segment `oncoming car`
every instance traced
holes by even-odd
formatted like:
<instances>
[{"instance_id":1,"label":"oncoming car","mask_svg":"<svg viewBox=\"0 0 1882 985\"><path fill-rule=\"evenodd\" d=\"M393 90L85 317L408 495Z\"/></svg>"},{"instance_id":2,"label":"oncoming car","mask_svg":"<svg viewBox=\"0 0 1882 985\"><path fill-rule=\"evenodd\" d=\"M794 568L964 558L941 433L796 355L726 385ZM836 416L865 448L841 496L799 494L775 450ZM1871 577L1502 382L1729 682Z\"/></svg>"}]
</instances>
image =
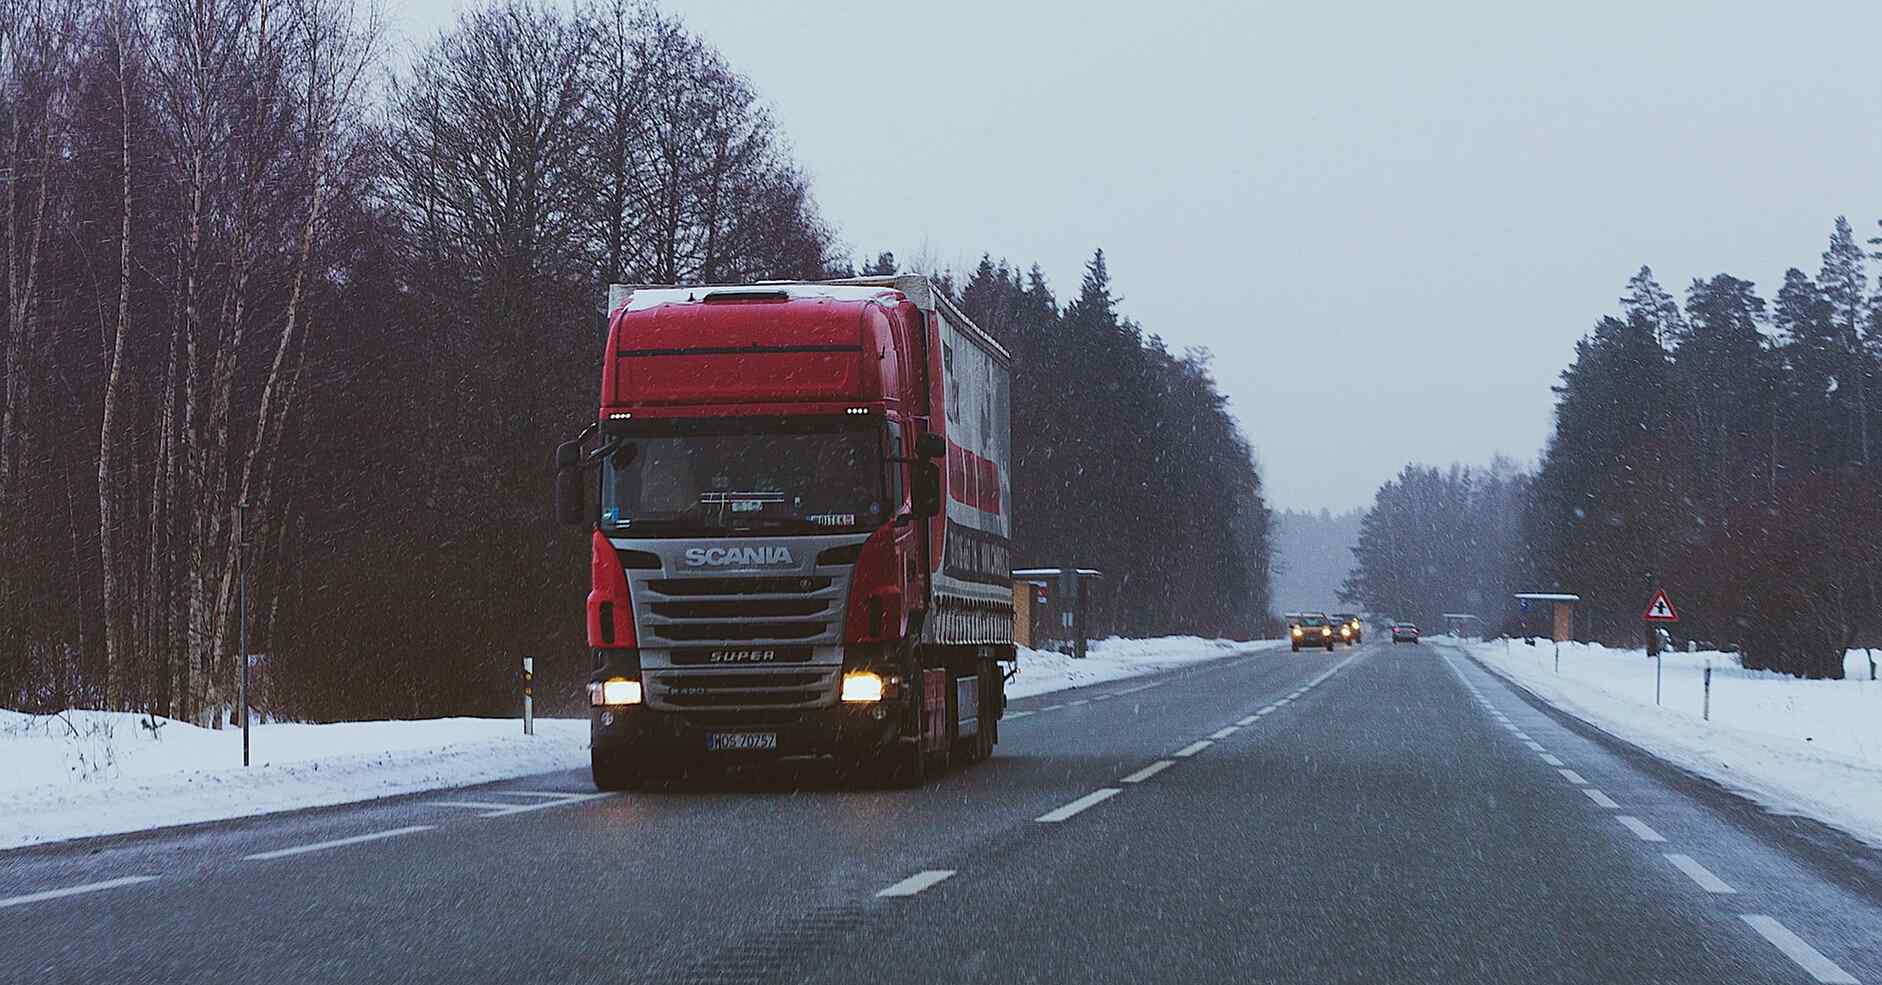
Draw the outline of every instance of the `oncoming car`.
<instances>
[{"instance_id":1,"label":"oncoming car","mask_svg":"<svg viewBox=\"0 0 1882 985\"><path fill-rule=\"evenodd\" d=\"M1297 653L1303 646L1318 647L1322 646L1330 652L1336 648L1335 630L1325 613L1302 613L1290 631L1292 650Z\"/></svg>"},{"instance_id":2,"label":"oncoming car","mask_svg":"<svg viewBox=\"0 0 1882 985\"><path fill-rule=\"evenodd\" d=\"M1416 644L1420 639L1420 631L1416 625L1408 622L1393 622L1390 627L1391 637L1394 644L1405 642Z\"/></svg>"},{"instance_id":3,"label":"oncoming car","mask_svg":"<svg viewBox=\"0 0 1882 985\"><path fill-rule=\"evenodd\" d=\"M1340 642L1344 642L1356 646L1362 643L1363 628L1361 619L1357 614L1347 613L1336 613L1331 615L1330 619L1334 626Z\"/></svg>"}]
</instances>

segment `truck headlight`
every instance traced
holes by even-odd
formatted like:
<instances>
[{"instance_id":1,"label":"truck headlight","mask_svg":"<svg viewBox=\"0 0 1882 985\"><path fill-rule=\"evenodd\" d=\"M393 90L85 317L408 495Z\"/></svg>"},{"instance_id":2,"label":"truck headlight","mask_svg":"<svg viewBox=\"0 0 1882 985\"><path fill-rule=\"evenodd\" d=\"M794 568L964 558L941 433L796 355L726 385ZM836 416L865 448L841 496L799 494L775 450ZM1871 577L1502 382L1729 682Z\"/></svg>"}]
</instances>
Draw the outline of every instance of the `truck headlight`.
<instances>
[{"instance_id":1,"label":"truck headlight","mask_svg":"<svg viewBox=\"0 0 1882 985\"><path fill-rule=\"evenodd\" d=\"M602 682L589 684L589 692L592 706L612 706L640 704L643 698L641 685L639 681L621 677L614 677Z\"/></svg>"},{"instance_id":2,"label":"truck headlight","mask_svg":"<svg viewBox=\"0 0 1882 985\"><path fill-rule=\"evenodd\" d=\"M883 679L873 672L861 671L845 673L842 680L841 693L841 701L846 702L862 703L880 701L883 696Z\"/></svg>"}]
</instances>

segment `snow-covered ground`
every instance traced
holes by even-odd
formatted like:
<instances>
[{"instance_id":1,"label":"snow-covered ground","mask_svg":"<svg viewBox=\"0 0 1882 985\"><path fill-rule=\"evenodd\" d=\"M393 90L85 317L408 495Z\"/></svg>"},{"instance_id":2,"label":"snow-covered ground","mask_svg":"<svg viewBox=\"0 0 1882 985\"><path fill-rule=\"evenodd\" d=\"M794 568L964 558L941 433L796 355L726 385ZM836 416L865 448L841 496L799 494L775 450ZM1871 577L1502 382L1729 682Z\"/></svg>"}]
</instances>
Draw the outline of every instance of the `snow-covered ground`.
<instances>
[{"instance_id":1,"label":"snow-covered ground","mask_svg":"<svg viewBox=\"0 0 1882 985\"><path fill-rule=\"evenodd\" d=\"M204 729L180 722L123 713L78 711L35 717L0 709L0 850L53 841L345 803L587 766L587 719L538 719L536 737L524 737L517 719L450 719L323 724L265 724L252 729L252 768L241 767L241 731ZM1024 649L1010 695L1018 697L1143 674L1228 655L1239 648L1264 646L1179 637L1144 640L1111 639L1094 644L1086 660Z\"/></svg>"},{"instance_id":2,"label":"snow-covered ground","mask_svg":"<svg viewBox=\"0 0 1882 985\"><path fill-rule=\"evenodd\" d=\"M1655 705L1655 663L1640 650L1616 650L1592 644L1561 643L1560 672L1555 669L1555 644L1540 639L1533 648L1520 641L1461 642L1439 638L1431 640L1459 645L1496 672L1559 707L1684 768L1712 778L1774 810L1815 817L1882 847L1882 682L1871 682L1865 654L1855 650L1847 657L1847 681L1812 681L1739 667L1736 655L1720 653L1667 653L1661 668L1661 704ZM1712 666L1710 720L1704 719L1704 668Z\"/></svg>"},{"instance_id":3,"label":"snow-covered ground","mask_svg":"<svg viewBox=\"0 0 1882 985\"><path fill-rule=\"evenodd\" d=\"M1285 645L1285 640L1242 642L1184 637L1125 639L1115 637L1089 644L1086 659L1074 659L1061 653L1020 648L1018 674L1007 686L1009 698L1019 698L1063 689L1082 687L1123 678L1161 671L1196 662L1221 658L1235 652L1268 649Z\"/></svg>"}]
</instances>

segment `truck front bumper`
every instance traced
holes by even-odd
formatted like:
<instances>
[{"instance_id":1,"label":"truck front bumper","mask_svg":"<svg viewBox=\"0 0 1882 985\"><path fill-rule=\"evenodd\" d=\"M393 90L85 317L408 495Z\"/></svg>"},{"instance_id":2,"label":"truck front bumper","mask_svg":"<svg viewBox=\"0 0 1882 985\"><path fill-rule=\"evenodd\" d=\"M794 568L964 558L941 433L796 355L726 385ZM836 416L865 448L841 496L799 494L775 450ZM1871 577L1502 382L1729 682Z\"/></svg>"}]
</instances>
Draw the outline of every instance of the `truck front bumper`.
<instances>
[{"instance_id":1,"label":"truck front bumper","mask_svg":"<svg viewBox=\"0 0 1882 985\"><path fill-rule=\"evenodd\" d=\"M789 712L756 711L748 715L654 711L643 706L591 707L591 742L595 753L619 754L656 761L705 759L733 762L804 756L868 757L899 738L903 709L892 701ZM730 750L711 748L714 735L775 736L775 748Z\"/></svg>"}]
</instances>

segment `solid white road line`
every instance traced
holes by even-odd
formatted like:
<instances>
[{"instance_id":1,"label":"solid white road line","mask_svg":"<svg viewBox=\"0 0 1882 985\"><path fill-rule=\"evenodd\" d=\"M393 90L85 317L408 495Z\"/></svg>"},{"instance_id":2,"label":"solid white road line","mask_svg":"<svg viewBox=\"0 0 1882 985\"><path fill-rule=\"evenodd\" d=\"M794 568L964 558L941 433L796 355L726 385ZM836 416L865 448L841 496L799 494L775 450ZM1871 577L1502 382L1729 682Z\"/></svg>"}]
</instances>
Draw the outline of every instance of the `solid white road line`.
<instances>
[{"instance_id":1,"label":"solid white road line","mask_svg":"<svg viewBox=\"0 0 1882 985\"><path fill-rule=\"evenodd\" d=\"M513 804L467 801L437 801L430 802L430 806L447 807L486 811L505 811L518 805Z\"/></svg>"},{"instance_id":2,"label":"solid white road line","mask_svg":"<svg viewBox=\"0 0 1882 985\"><path fill-rule=\"evenodd\" d=\"M560 795L559 799L531 804L517 805L500 805L498 810L488 812L480 816L485 818L498 817L530 812L578 803L610 796L607 791L589 794L568 794ZM461 804L454 806L468 806Z\"/></svg>"},{"instance_id":3,"label":"solid white road line","mask_svg":"<svg viewBox=\"0 0 1882 985\"><path fill-rule=\"evenodd\" d=\"M1066 706L1062 704L1054 704L1038 709L1041 712L1047 712L1059 710Z\"/></svg>"},{"instance_id":4,"label":"solid white road line","mask_svg":"<svg viewBox=\"0 0 1882 985\"><path fill-rule=\"evenodd\" d=\"M1228 738L1239 730L1240 726L1227 726L1209 735L1211 739L1220 740Z\"/></svg>"},{"instance_id":5,"label":"solid white road line","mask_svg":"<svg viewBox=\"0 0 1882 985\"><path fill-rule=\"evenodd\" d=\"M1089 704L1089 699L1080 699L1065 703L1067 707L1073 707Z\"/></svg>"},{"instance_id":6,"label":"solid white road line","mask_svg":"<svg viewBox=\"0 0 1882 985\"><path fill-rule=\"evenodd\" d=\"M244 857L246 861L269 860L379 840L433 829L433 825L415 825L356 836L249 855Z\"/></svg>"},{"instance_id":7,"label":"solid white road line","mask_svg":"<svg viewBox=\"0 0 1882 985\"><path fill-rule=\"evenodd\" d=\"M1828 985L1861 985L1856 979L1772 917L1764 915L1746 914L1740 918L1819 982Z\"/></svg>"},{"instance_id":8,"label":"solid white road line","mask_svg":"<svg viewBox=\"0 0 1882 985\"><path fill-rule=\"evenodd\" d=\"M1207 748L1213 744L1210 740L1200 740L1179 750L1172 754L1174 758L1187 758L1196 754Z\"/></svg>"},{"instance_id":9,"label":"solid white road line","mask_svg":"<svg viewBox=\"0 0 1882 985\"><path fill-rule=\"evenodd\" d=\"M1025 710L1019 711L1007 711L1002 717L1007 720L1022 718L1035 714L1035 711Z\"/></svg>"},{"instance_id":10,"label":"solid white road line","mask_svg":"<svg viewBox=\"0 0 1882 985\"><path fill-rule=\"evenodd\" d=\"M1586 779L1574 770L1562 768L1557 770L1570 782L1577 785L1583 785L1587 783Z\"/></svg>"},{"instance_id":11,"label":"solid white road line","mask_svg":"<svg viewBox=\"0 0 1882 985\"><path fill-rule=\"evenodd\" d=\"M1618 815L1616 820L1635 834L1643 841L1659 843L1667 840L1656 831L1635 817L1627 815Z\"/></svg>"},{"instance_id":12,"label":"solid white road line","mask_svg":"<svg viewBox=\"0 0 1882 985\"><path fill-rule=\"evenodd\" d=\"M1540 758L1546 763L1551 766L1559 768L1565 766L1564 761L1553 755L1545 752L1540 754Z\"/></svg>"},{"instance_id":13,"label":"solid white road line","mask_svg":"<svg viewBox=\"0 0 1882 985\"><path fill-rule=\"evenodd\" d=\"M1609 809L1618 809L1620 805L1603 792L1598 789L1590 787L1583 787L1582 792L1586 795L1598 806Z\"/></svg>"},{"instance_id":14,"label":"solid white road line","mask_svg":"<svg viewBox=\"0 0 1882 985\"><path fill-rule=\"evenodd\" d=\"M1102 788L1034 819L1041 823L1054 823L1063 821L1120 793L1121 788Z\"/></svg>"},{"instance_id":15,"label":"solid white road line","mask_svg":"<svg viewBox=\"0 0 1882 985\"><path fill-rule=\"evenodd\" d=\"M1173 760L1160 760L1122 778L1120 782L1136 784L1147 780L1163 770L1175 765Z\"/></svg>"},{"instance_id":16,"label":"solid white road line","mask_svg":"<svg viewBox=\"0 0 1882 985\"><path fill-rule=\"evenodd\" d=\"M44 891L0 899L0 908L23 905L154 881L159 877L152 876L132 876Z\"/></svg>"},{"instance_id":17,"label":"solid white road line","mask_svg":"<svg viewBox=\"0 0 1882 985\"><path fill-rule=\"evenodd\" d=\"M1688 855L1676 853L1665 853L1666 858L1707 892L1718 894L1735 894L1736 890Z\"/></svg>"},{"instance_id":18,"label":"solid white road line","mask_svg":"<svg viewBox=\"0 0 1882 985\"><path fill-rule=\"evenodd\" d=\"M573 797L583 797L588 795L576 792L525 791L521 790L493 790L485 792L497 795L506 796L516 796L563 799Z\"/></svg>"},{"instance_id":19,"label":"solid white road line","mask_svg":"<svg viewBox=\"0 0 1882 985\"><path fill-rule=\"evenodd\" d=\"M925 870L877 892L876 897L901 897L912 896L945 880L955 874L956 870Z\"/></svg>"},{"instance_id":20,"label":"solid white road line","mask_svg":"<svg viewBox=\"0 0 1882 985\"><path fill-rule=\"evenodd\" d=\"M1236 721L1238 726L1246 727L1255 723L1259 718L1260 714L1252 714Z\"/></svg>"},{"instance_id":21,"label":"solid white road line","mask_svg":"<svg viewBox=\"0 0 1882 985\"><path fill-rule=\"evenodd\" d=\"M1129 688L1119 690L1111 693L1119 696L1138 692L1156 687L1161 686L1163 682L1152 682Z\"/></svg>"},{"instance_id":22,"label":"solid white road line","mask_svg":"<svg viewBox=\"0 0 1882 985\"><path fill-rule=\"evenodd\" d=\"M1117 694L1111 693L1106 693L1095 696L1090 700L1094 702L1098 701L1109 700L1115 698Z\"/></svg>"}]
</instances>

